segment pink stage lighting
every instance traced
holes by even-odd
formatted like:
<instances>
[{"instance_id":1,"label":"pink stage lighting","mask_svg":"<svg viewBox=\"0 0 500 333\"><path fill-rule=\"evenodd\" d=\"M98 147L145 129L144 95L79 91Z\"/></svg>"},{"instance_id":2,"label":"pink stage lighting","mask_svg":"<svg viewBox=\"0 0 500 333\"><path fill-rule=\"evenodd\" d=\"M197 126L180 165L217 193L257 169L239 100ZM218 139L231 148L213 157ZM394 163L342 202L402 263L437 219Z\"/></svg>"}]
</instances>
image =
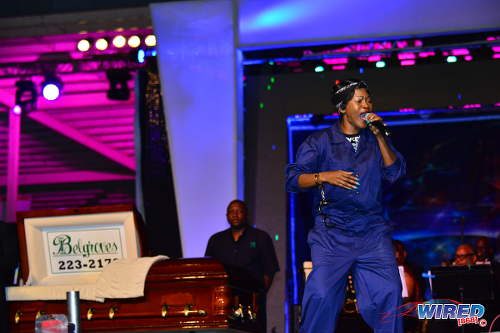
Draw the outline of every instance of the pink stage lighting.
<instances>
[{"instance_id":1,"label":"pink stage lighting","mask_svg":"<svg viewBox=\"0 0 500 333\"><path fill-rule=\"evenodd\" d=\"M413 53L399 53L398 55L398 59L400 60L415 59L415 54Z\"/></svg>"},{"instance_id":2,"label":"pink stage lighting","mask_svg":"<svg viewBox=\"0 0 500 333\"><path fill-rule=\"evenodd\" d=\"M12 112L15 114L20 115L22 113L22 109L20 105L16 105L12 108Z\"/></svg>"},{"instance_id":3,"label":"pink stage lighting","mask_svg":"<svg viewBox=\"0 0 500 333\"><path fill-rule=\"evenodd\" d=\"M401 62L401 66L410 66L415 65L415 60L411 59L407 60L402 60Z\"/></svg>"},{"instance_id":4,"label":"pink stage lighting","mask_svg":"<svg viewBox=\"0 0 500 333\"><path fill-rule=\"evenodd\" d=\"M323 61L325 64L332 65L347 64L348 62L348 58L327 58L323 59Z\"/></svg>"},{"instance_id":5,"label":"pink stage lighting","mask_svg":"<svg viewBox=\"0 0 500 333\"><path fill-rule=\"evenodd\" d=\"M435 56L435 52L433 51L424 51L422 52L418 53L419 57L424 58L432 56Z\"/></svg>"},{"instance_id":6,"label":"pink stage lighting","mask_svg":"<svg viewBox=\"0 0 500 333\"><path fill-rule=\"evenodd\" d=\"M344 65L334 65L333 67L332 65L332 70L345 70L346 68L346 66Z\"/></svg>"},{"instance_id":7,"label":"pink stage lighting","mask_svg":"<svg viewBox=\"0 0 500 333\"><path fill-rule=\"evenodd\" d=\"M370 56L369 56L367 60L369 61L367 62L376 62L381 60L381 56L379 55L372 55Z\"/></svg>"},{"instance_id":8,"label":"pink stage lighting","mask_svg":"<svg viewBox=\"0 0 500 333\"><path fill-rule=\"evenodd\" d=\"M415 108L400 108L399 111L400 112L404 113L405 112L414 112L415 110Z\"/></svg>"},{"instance_id":9,"label":"pink stage lighting","mask_svg":"<svg viewBox=\"0 0 500 333\"><path fill-rule=\"evenodd\" d=\"M455 49L451 50L451 54L455 56L468 55L469 53L468 49L462 48L460 49Z\"/></svg>"}]
</instances>

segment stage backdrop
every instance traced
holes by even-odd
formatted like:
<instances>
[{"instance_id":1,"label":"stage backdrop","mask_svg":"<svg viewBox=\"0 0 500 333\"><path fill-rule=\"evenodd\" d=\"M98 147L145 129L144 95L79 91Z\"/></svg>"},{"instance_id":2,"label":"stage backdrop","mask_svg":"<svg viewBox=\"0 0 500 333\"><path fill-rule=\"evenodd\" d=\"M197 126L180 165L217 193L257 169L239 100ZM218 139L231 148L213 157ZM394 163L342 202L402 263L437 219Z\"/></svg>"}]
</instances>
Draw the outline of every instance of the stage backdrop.
<instances>
[{"instance_id":1,"label":"stage backdrop","mask_svg":"<svg viewBox=\"0 0 500 333\"><path fill-rule=\"evenodd\" d=\"M267 48L377 39L490 30L498 28L500 17L497 0L439 0L405 1L391 0L381 3L369 0L353 1L344 0L334 1L280 0L274 1L254 0L187 1L152 4L151 11L155 34L158 38L158 53L170 147L172 155L172 165L184 256L202 256L205 243L210 234L225 226L225 222L220 220L228 199L243 195L243 143L241 95L241 57L237 50Z\"/></svg>"},{"instance_id":2,"label":"stage backdrop","mask_svg":"<svg viewBox=\"0 0 500 333\"><path fill-rule=\"evenodd\" d=\"M283 153L285 142L284 117L274 116L254 133L242 132L243 111L240 96L243 91L240 72L242 65L238 50L332 43L339 41L368 40L437 34L447 34L494 29L500 22L497 0L460 0L386 1L379 6L374 6L372 1L311 1L299 0L277 1L250 0L222 1L185 1L151 5L155 33L158 37L159 63L164 96L166 118L172 155L172 165L184 256L200 256L210 234L226 226L222 218L228 199L237 195L250 202L253 222L274 236L281 268L286 266L286 206L282 183L282 169L286 159ZM268 325L279 332L289 330L289 325L283 325L282 313L289 317L288 309L282 299L286 281L281 273L276 276L268 306L272 320ZM297 113L292 110L305 104L302 100L303 93L284 91L279 115ZM256 111L262 113L260 91L253 95L254 90L245 92L253 100L247 104L257 105ZM243 188L243 163L248 171L254 165L253 177L245 179L245 185L252 184L248 191ZM242 147L244 134L246 146L253 147L244 156ZM310 95L320 99L322 94L316 90ZM289 103L294 105L286 111L282 106ZM254 157L265 158L265 161L253 161ZM246 115L254 111L246 108Z\"/></svg>"}]
</instances>

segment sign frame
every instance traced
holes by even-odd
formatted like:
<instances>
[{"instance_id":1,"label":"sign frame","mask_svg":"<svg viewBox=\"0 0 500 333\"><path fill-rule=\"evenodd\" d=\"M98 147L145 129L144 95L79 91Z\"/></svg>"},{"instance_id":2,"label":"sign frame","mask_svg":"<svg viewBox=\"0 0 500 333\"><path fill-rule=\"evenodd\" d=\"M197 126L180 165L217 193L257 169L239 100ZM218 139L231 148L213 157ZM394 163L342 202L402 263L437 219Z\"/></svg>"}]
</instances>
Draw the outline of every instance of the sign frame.
<instances>
[{"instance_id":1,"label":"sign frame","mask_svg":"<svg viewBox=\"0 0 500 333\"><path fill-rule=\"evenodd\" d=\"M132 205L114 205L112 206L88 207L72 209L48 210L21 212L17 214L17 224L19 240L21 277L25 283L32 285L50 285L83 284L94 283L103 267L111 261L123 258L136 258L142 256L142 246L140 230L138 222L139 216L134 210ZM60 245L54 245L54 239L59 235L65 238L64 248ZM92 263L94 269L73 269L73 265L76 260L81 268L88 268ZM72 269L60 270L62 261L65 265L72 264ZM58 255L61 260L58 267L54 266L54 261ZM70 244L71 235L77 243ZM110 242L105 241L108 236L113 236ZM74 255L74 260L67 256Z\"/></svg>"}]
</instances>

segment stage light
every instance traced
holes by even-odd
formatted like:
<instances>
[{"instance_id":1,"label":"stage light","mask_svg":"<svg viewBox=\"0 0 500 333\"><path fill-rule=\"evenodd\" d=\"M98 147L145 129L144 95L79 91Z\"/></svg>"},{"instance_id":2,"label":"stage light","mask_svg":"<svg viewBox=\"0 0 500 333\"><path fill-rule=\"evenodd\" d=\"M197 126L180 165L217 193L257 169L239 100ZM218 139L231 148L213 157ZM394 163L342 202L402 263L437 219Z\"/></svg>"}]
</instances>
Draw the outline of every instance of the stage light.
<instances>
[{"instance_id":1,"label":"stage light","mask_svg":"<svg viewBox=\"0 0 500 333\"><path fill-rule=\"evenodd\" d=\"M379 60L381 61L377 61L375 65L378 68L384 68L386 65L385 61Z\"/></svg>"},{"instance_id":2,"label":"stage light","mask_svg":"<svg viewBox=\"0 0 500 333\"><path fill-rule=\"evenodd\" d=\"M103 38L100 38L96 40L95 45L96 49L103 51L107 49L108 47L108 42L107 40Z\"/></svg>"},{"instance_id":3,"label":"stage light","mask_svg":"<svg viewBox=\"0 0 500 333\"><path fill-rule=\"evenodd\" d=\"M465 48L460 48L462 49L455 49L451 50L451 54L455 56L468 55L469 55L469 50Z\"/></svg>"},{"instance_id":4,"label":"stage light","mask_svg":"<svg viewBox=\"0 0 500 333\"><path fill-rule=\"evenodd\" d=\"M401 66L411 66L415 65L415 60L411 59L405 59L407 60L403 60L400 62Z\"/></svg>"},{"instance_id":5,"label":"stage light","mask_svg":"<svg viewBox=\"0 0 500 333\"><path fill-rule=\"evenodd\" d=\"M24 110L29 111L36 109L36 103L38 95L36 90L35 85L32 80L20 80L16 82L15 104Z\"/></svg>"},{"instance_id":6,"label":"stage light","mask_svg":"<svg viewBox=\"0 0 500 333\"><path fill-rule=\"evenodd\" d=\"M449 63L453 63L457 62L457 57L455 56L448 56L446 60Z\"/></svg>"},{"instance_id":7,"label":"stage light","mask_svg":"<svg viewBox=\"0 0 500 333\"><path fill-rule=\"evenodd\" d=\"M435 56L435 52L433 51L422 51L424 52L419 52L418 56L422 58L426 58L431 56Z\"/></svg>"},{"instance_id":8,"label":"stage light","mask_svg":"<svg viewBox=\"0 0 500 333\"><path fill-rule=\"evenodd\" d=\"M90 44L89 40L85 39L83 39L79 41L77 45L77 49L82 52L85 52L89 50L91 45Z\"/></svg>"},{"instance_id":9,"label":"stage light","mask_svg":"<svg viewBox=\"0 0 500 333\"><path fill-rule=\"evenodd\" d=\"M451 54L456 56L461 55L467 55L469 54L469 50L465 49L453 49L455 50L451 50Z\"/></svg>"},{"instance_id":10,"label":"stage light","mask_svg":"<svg viewBox=\"0 0 500 333\"><path fill-rule=\"evenodd\" d=\"M325 70L326 69L322 66L316 66L315 68L315 72L319 73L320 72L324 72Z\"/></svg>"},{"instance_id":11,"label":"stage light","mask_svg":"<svg viewBox=\"0 0 500 333\"><path fill-rule=\"evenodd\" d=\"M122 69L109 69L106 73L110 86L106 96L111 100L128 100L130 97L130 91L126 82L132 78L128 70Z\"/></svg>"},{"instance_id":12,"label":"stage light","mask_svg":"<svg viewBox=\"0 0 500 333\"><path fill-rule=\"evenodd\" d=\"M375 62L380 61L382 57L379 55L372 55L368 57L367 61L370 62Z\"/></svg>"},{"instance_id":13,"label":"stage light","mask_svg":"<svg viewBox=\"0 0 500 333\"><path fill-rule=\"evenodd\" d=\"M333 67L332 65L332 70L345 70L346 68L346 66L344 65L334 65Z\"/></svg>"},{"instance_id":14,"label":"stage light","mask_svg":"<svg viewBox=\"0 0 500 333\"><path fill-rule=\"evenodd\" d=\"M414 53L406 52L404 53L399 53L398 55L398 59L401 60L406 60L415 59L415 55Z\"/></svg>"},{"instance_id":15,"label":"stage light","mask_svg":"<svg viewBox=\"0 0 500 333\"><path fill-rule=\"evenodd\" d=\"M155 57L157 54L156 50L152 49L143 49L141 48L136 51L137 52L133 51L132 50L131 55L136 58L136 61L141 64L146 62L148 58L153 57Z\"/></svg>"},{"instance_id":16,"label":"stage light","mask_svg":"<svg viewBox=\"0 0 500 333\"><path fill-rule=\"evenodd\" d=\"M140 63L144 63L145 59L145 51L141 49L139 49L137 55L137 61Z\"/></svg>"},{"instance_id":17,"label":"stage light","mask_svg":"<svg viewBox=\"0 0 500 333\"><path fill-rule=\"evenodd\" d=\"M44 98L50 101L52 101L58 98L60 94L59 88L54 84L50 83L50 84L45 85L42 90L42 94Z\"/></svg>"},{"instance_id":18,"label":"stage light","mask_svg":"<svg viewBox=\"0 0 500 333\"><path fill-rule=\"evenodd\" d=\"M46 75L45 78L44 82L42 84L42 94L44 98L50 101L56 100L60 95L63 86L62 82L59 78L54 75Z\"/></svg>"},{"instance_id":19,"label":"stage light","mask_svg":"<svg viewBox=\"0 0 500 333\"><path fill-rule=\"evenodd\" d=\"M124 36L120 35L113 37L112 44L117 48L121 48L125 46L126 44L126 38Z\"/></svg>"},{"instance_id":20,"label":"stage light","mask_svg":"<svg viewBox=\"0 0 500 333\"><path fill-rule=\"evenodd\" d=\"M157 46L156 45L156 39L155 35L147 35L144 41L146 46L151 47Z\"/></svg>"},{"instance_id":21,"label":"stage light","mask_svg":"<svg viewBox=\"0 0 500 333\"><path fill-rule=\"evenodd\" d=\"M16 105L12 108L12 112L15 114L20 115L22 113L22 109L20 105Z\"/></svg>"},{"instance_id":22,"label":"stage light","mask_svg":"<svg viewBox=\"0 0 500 333\"><path fill-rule=\"evenodd\" d=\"M136 48L140 46L141 42L140 38L138 36L134 35L132 36L130 36L128 40L128 45L132 48Z\"/></svg>"},{"instance_id":23,"label":"stage light","mask_svg":"<svg viewBox=\"0 0 500 333\"><path fill-rule=\"evenodd\" d=\"M346 57L342 57L344 58L327 58L323 59L323 62L326 64L330 65L334 65L347 64L348 62L348 58Z\"/></svg>"}]
</instances>

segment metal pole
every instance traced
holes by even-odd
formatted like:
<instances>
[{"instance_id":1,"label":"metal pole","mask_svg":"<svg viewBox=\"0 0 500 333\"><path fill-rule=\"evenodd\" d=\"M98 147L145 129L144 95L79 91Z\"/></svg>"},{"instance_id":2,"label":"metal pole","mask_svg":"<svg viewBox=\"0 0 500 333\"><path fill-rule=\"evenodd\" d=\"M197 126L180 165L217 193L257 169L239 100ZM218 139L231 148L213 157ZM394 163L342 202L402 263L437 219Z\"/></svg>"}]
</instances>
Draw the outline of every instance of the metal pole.
<instances>
[{"instance_id":1,"label":"metal pole","mask_svg":"<svg viewBox=\"0 0 500 333\"><path fill-rule=\"evenodd\" d=\"M16 221L16 217L18 194L19 172L20 139L21 134L21 112L23 111L18 105L10 110L9 114L8 135L9 133L7 164L7 185L6 212L5 221L11 223Z\"/></svg>"},{"instance_id":2,"label":"metal pole","mask_svg":"<svg viewBox=\"0 0 500 333\"><path fill-rule=\"evenodd\" d=\"M80 304L79 291L72 290L66 293L67 305L68 321L68 325L73 324L73 330L67 332L81 333L80 328L80 310L79 306Z\"/></svg>"}]
</instances>

